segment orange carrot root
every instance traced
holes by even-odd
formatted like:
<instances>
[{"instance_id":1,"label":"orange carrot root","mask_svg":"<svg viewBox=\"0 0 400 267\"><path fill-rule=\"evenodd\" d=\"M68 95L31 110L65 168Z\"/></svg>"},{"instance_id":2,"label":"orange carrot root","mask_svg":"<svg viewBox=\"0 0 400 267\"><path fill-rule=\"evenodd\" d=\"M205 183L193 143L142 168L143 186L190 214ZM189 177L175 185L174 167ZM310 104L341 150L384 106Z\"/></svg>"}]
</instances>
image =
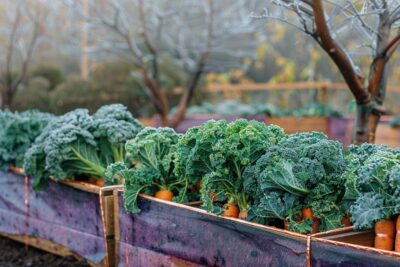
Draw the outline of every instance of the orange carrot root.
<instances>
[{"instance_id":1,"label":"orange carrot root","mask_svg":"<svg viewBox=\"0 0 400 267\"><path fill-rule=\"evenodd\" d=\"M244 219L248 216L248 212L244 212L240 211L238 215L239 220L240 219Z\"/></svg>"},{"instance_id":2,"label":"orange carrot root","mask_svg":"<svg viewBox=\"0 0 400 267\"><path fill-rule=\"evenodd\" d=\"M21 168L13 166L10 166L9 169L9 171L15 173L19 174L23 174L24 172L25 171Z\"/></svg>"},{"instance_id":3,"label":"orange carrot root","mask_svg":"<svg viewBox=\"0 0 400 267\"><path fill-rule=\"evenodd\" d=\"M172 201L173 197L174 196L172 191L168 190L161 190L157 192L156 191L155 197L159 199L161 199L167 201Z\"/></svg>"},{"instance_id":4,"label":"orange carrot root","mask_svg":"<svg viewBox=\"0 0 400 267\"><path fill-rule=\"evenodd\" d=\"M313 235L315 233L318 233L318 228L319 230L320 223L319 219L315 217L311 208L303 208L302 211L302 216L305 221L305 219L309 219L313 220L312 231Z\"/></svg>"},{"instance_id":5,"label":"orange carrot root","mask_svg":"<svg viewBox=\"0 0 400 267\"><path fill-rule=\"evenodd\" d=\"M315 218L313 214L313 212L311 208L303 208L302 211L302 215L303 219L313 219Z\"/></svg>"},{"instance_id":6,"label":"orange carrot root","mask_svg":"<svg viewBox=\"0 0 400 267\"><path fill-rule=\"evenodd\" d=\"M105 183L105 180L101 178L89 178L87 181L88 183L99 186L99 187L103 187Z\"/></svg>"},{"instance_id":7,"label":"orange carrot root","mask_svg":"<svg viewBox=\"0 0 400 267\"><path fill-rule=\"evenodd\" d=\"M395 226L394 222L390 219L389 220L381 221L376 223L375 226L375 248L386 250L393 250L394 242L395 230Z\"/></svg>"},{"instance_id":8,"label":"orange carrot root","mask_svg":"<svg viewBox=\"0 0 400 267\"><path fill-rule=\"evenodd\" d=\"M228 204L230 203L226 204L226 207L224 211L223 216L226 217L238 218L239 214L239 208L234 204Z\"/></svg>"},{"instance_id":9,"label":"orange carrot root","mask_svg":"<svg viewBox=\"0 0 400 267\"><path fill-rule=\"evenodd\" d=\"M104 179L97 179L96 184L96 185L100 187L104 187L105 181Z\"/></svg>"},{"instance_id":10,"label":"orange carrot root","mask_svg":"<svg viewBox=\"0 0 400 267\"><path fill-rule=\"evenodd\" d=\"M290 220L286 219L284 221L284 228L285 230L289 230L289 221Z\"/></svg>"},{"instance_id":11,"label":"orange carrot root","mask_svg":"<svg viewBox=\"0 0 400 267\"><path fill-rule=\"evenodd\" d=\"M201 179L196 183L195 188L198 192L201 190L202 186L202 180Z\"/></svg>"},{"instance_id":12,"label":"orange carrot root","mask_svg":"<svg viewBox=\"0 0 400 267\"><path fill-rule=\"evenodd\" d=\"M348 217L343 217L341 221L342 225L345 227L351 226L352 224L350 218L352 216L346 216Z\"/></svg>"}]
</instances>

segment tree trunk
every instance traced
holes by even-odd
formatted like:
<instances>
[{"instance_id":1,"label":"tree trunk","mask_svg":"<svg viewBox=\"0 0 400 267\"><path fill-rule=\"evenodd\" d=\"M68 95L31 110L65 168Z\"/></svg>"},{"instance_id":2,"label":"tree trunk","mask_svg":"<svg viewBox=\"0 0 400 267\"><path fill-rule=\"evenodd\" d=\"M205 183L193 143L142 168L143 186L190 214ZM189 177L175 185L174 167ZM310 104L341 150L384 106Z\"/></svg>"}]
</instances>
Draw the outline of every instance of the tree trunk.
<instances>
[{"instance_id":1,"label":"tree trunk","mask_svg":"<svg viewBox=\"0 0 400 267\"><path fill-rule=\"evenodd\" d=\"M356 144L369 143L375 143L375 135L377 127L381 115L374 113L370 108L365 105L357 105L357 110L356 117L354 123L353 130L352 143Z\"/></svg>"},{"instance_id":2,"label":"tree trunk","mask_svg":"<svg viewBox=\"0 0 400 267\"><path fill-rule=\"evenodd\" d=\"M142 72L143 74L144 82L150 91L152 97L152 101L157 113L160 115L161 122L161 126L164 127L169 126L169 120L168 115L169 111L169 107L167 98L158 82L150 77L148 75L145 68L143 68Z\"/></svg>"},{"instance_id":3,"label":"tree trunk","mask_svg":"<svg viewBox=\"0 0 400 267\"><path fill-rule=\"evenodd\" d=\"M204 63L200 63L198 69L195 74L194 74L190 80L189 84L187 87L186 91L182 96L179 103L178 110L176 115L173 119L170 124L171 127L176 128L184 118L187 108L190 103L191 99L193 98L194 92L203 73Z\"/></svg>"},{"instance_id":4,"label":"tree trunk","mask_svg":"<svg viewBox=\"0 0 400 267\"><path fill-rule=\"evenodd\" d=\"M2 96L2 102L1 108L6 109L11 107L11 105L13 98L13 93L8 90L8 88L3 88L1 96Z\"/></svg>"}]
</instances>

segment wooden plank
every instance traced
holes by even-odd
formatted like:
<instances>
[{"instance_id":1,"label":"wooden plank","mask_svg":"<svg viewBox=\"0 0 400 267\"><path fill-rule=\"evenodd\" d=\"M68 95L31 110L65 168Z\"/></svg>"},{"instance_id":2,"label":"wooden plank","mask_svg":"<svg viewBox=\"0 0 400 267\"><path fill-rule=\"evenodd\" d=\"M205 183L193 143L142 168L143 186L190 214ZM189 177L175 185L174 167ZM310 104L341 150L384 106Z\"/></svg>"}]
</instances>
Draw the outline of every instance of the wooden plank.
<instances>
[{"instance_id":1,"label":"wooden plank","mask_svg":"<svg viewBox=\"0 0 400 267\"><path fill-rule=\"evenodd\" d=\"M67 185L76 189L87 192L97 194L101 193L100 192L101 187L100 186L85 182L81 181L77 181L70 179L60 180L58 181L51 176L48 178L56 182ZM10 171L16 174L23 176L25 176L25 171L21 168L17 168L13 167L9 169L11 170Z\"/></svg>"},{"instance_id":2,"label":"wooden plank","mask_svg":"<svg viewBox=\"0 0 400 267\"><path fill-rule=\"evenodd\" d=\"M107 247L107 256L108 266L112 267L116 266L116 262L115 261L117 257L116 256L115 252L116 252L115 248L116 244L115 239L115 222L114 201L115 199L111 191L111 195L105 196L104 202L105 204L105 219L104 223L105 227L105 231Z\"/></svg>"},{"instance_id":3,"label":"wooden plank","mask_svg":"<svg viewBox=\"0 0 400 267\"><path fill-rule=\"evenodd\" d=\"M328 233L317 235L318 238L323 238L329 240L343 242L352 244L357 245L373 247L374 245L374 240L375 236L374 231L370 230L366 231L356 231L351 227L343 230L343 231L330 234Z\"/></svg>"},{"instance_id":4,"label":"wooden plank","mask_svg":"<svg viewBox=\"0 0 400 267\"><path fill-rule=\"evenodd\" d=\"M119 260L120 247L119 249L120 239L120 233L119 214L119 208L118 195L120 190L122 190L123 187L118 188L120 189L115 189L113 192L114 202L114 234L115 232L114 239L115 244L114 249L115 256L114 260L115 266L118 266L119 265L118 258Z\"/></svg>"},{"instance_id":5,"label":"wooden plank","mask_svg":"<svg viewBox=\"0 0 400 267\"><path fill-rule=\"evenodd\" d=\"M154 117L150 118L138 118L138 119L140 122L141 123L146 127L154 127L156 126L155 119Z\"/></svg>"},{"instance_id":6,"label":"wooden plank","mask_svg":"<svg viewBox=\"0 0 400 267\"><path fill-rule=\"evenodd\" d=\"M400 146L400 129L398 128L392 128L388 123L389 120L390 122L390 117L383 117L379 124L378 125L376 133L375 144L383 144L387 145L392 148L395 148ZM348 128L346 132L346 139L351 140L353 121L349 121Z\"/></svg>"},{"instance_id":7,"label":"wooden plank","mask_svg":"<svg viewBox=\"0 0 400 267\"><path fill-rule=\"evenodd\" d=\"M300 132L316 131L323 132L327 134L329 133L329 123L328 118L318 117L307 118L285 117L279 118L267 118L266 123L270 124L274 124L279 126L283 128L287 134L290 134Z\"/></svg>"},{"instance_id":8,"label":"wooden plank","mask_svg":"<svg viewBox=\"0 0 400 267\"><path fill-rule=\"evenodd\" d=\"M115 211L115 207L117 207L115 204L116 199L113 192L121 186L109 186L101 189L100 193L100 197L102 214L104 229L106 244L107 253L107 257L106 261L108 266L112 267L117 266L116 259L117 261L116 247L117 243L115 239L116 232L115 227L115 223L118 222L118 217Z\"/></svg>"},{"instance_id":9,"label":"wooden plank","mask_svg":"<svg viewBox=\"0 0 400 267\"><path fill-rule=\"evenodd\" d=\"M348 85L344 83L317 82L294 82L292 83L251 83L229 84L209 84L206 89L206 92L211 93L222 93L225 95L229 96L229 92L235 91L239 93L249 91L262 91L285 90L306 90L315 89L319 90L324 88L330 90L348 90ZM388 86L387 89L388 92L396 93L400 93L400 87L392 86ZM172 94L180 94L184 93L185 89L181 87L177 87L172 90ZM236 96L237 93L233 94Z\"/></svg>"},{"instance_id":10,"label":"wooden plank","mask_svg":"<svg viewBox=\"0 0 400 267\"><path fill-rule=\"evenodd\" d=\"M296 82L292 83L252 83L230 84L211 84L206 88L207 92L212 93L223 93L227 91L259 91L282 90L302 90L319 89L342 90L348 90L348 85L344 83L317 82L316 82ZM400 93L400 87L388 86L388 92ZM179 88L173 92L177 94L183 91Z\"/></svg>"},{"instance_id":11,"label":"wooden plank","mask_svg":"<svg viewBox=\"0 0 400 267\"><path fill-rule=\"evenodd\" d=\"M389 146L390 147L395 148L400 146L400 140L399 136L400 130L395 128L392 128L390 125L386 124L379 124L377 128L376 138L375 143L378 144L385 144Z\"/></svg>"},{"instance_id":12,"label":"wooden plank","mask_svg":"<svg viewBox=\"0 0 400 267\"><path fill-rule=\"evenodd\" d=\"M91 193L97 194L101 193L100 192L101 187L96 185L80 181L70 180L66 179L68 180L61 180L56 182L58 182L69 186L79 190Z\"/></svg>"}]
</instances>

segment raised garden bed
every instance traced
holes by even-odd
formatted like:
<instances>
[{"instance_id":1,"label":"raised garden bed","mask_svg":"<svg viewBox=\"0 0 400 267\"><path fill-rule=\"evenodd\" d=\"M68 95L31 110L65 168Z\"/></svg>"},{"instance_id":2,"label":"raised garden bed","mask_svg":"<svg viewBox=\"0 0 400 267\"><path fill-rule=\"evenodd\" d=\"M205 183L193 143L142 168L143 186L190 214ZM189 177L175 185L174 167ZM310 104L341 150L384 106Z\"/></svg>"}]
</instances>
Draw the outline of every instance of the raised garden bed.
<instances>
[{"instance_id":1,"label":"raised garden bed","mask_svg":"<svg viewBox=\"0 0 400 267\"><path fill-rule=\"evenodd\" d=\"M251 223L235 219L225 218L211 214L197 208L165 201L146 196L141 196L138 203L142 211L137 214L130 214L125 211L123 203L122 193L120 190L115 196L117 202L115 213L117 217L115 228L115 238L118 266L130 266L135 263L139 266L176 266L180 264L186 266L307 266L307 236L302 235L279 229Z\"/></svg>"},{"instance_id":2,"label":"raised garden bed","mask_svg":"<svg viewBox=\"0 0 400 267\"><path fill-rule=\"evenodd\" d=\"M316 131L323 132L329 136L330 132L329 126L330 124L330 117L311 117L307 118L287 117L280 117L278 118L266 118L264 123L270 124L274 124L282 127L285 131L285 133L290 134L299 132Z\"/></svg>"},{"instance_id":3,"label":"raised garden bed","mask_svg":"<svg viewBox=\"0 0 400 267\"><path fill-rule=\"evenodd\" d=\"M35 246L52 252L64 256L69 254L85 258L91 265L105 265L106 255L106 247L104 235L104 229L99 199L99 187L76 182L64 182L60 183L50 180L46 190L37 192L32 190L31 179L18 174L7 172L0 172L0 233Z\"/></svg>"},{"instance_id":4,"label":"raised garden bed","mask_svg":"<svg viewBox=\"0 0 400 267\"><path fill-rule=\"evenodd\" d=\"M400 265L400 254L392 251L387 251L373 248L375 235L373 230L367 231L354 231L351 227L337 231L333 231L317 235L317 237L313 237L311 243L311 266L383 266L388 267Z\"/></svg>"},{"instance_id":5,"label":"raised garden bed","mask_svg":"<svg viewBox=\"0 0 400 267\"><path fill-rule=\"evenodd\" d=\"M114 229L114 237L109 236L109 244L115 245L115 258L114 265L119 266L130 266L134 264L141 266L151 265L174 266L262 266L270 265L285 266L399 266L400 258L400 253L381 250L373 248L374 235L373 231L366 231L358 232L349 227L312 235L303 235L280 229L261 225L237 219L226 218L214 215L193 206L167 202L149 196L141 195L138 202L141 212L137 214L132 214L125 211L123 200L123 190L120 186L112 188L103 188L103 194L110 197L108 204L110 229Z\"/></svg>"},{"instance_id":6,"label":"raised garden bed","mask_svg":"<svg viewBox=\"0 0 400 267\"><path fill-rule=\"evenodd\" d=\"M393 148L400 146L400 129L391 127L390 122L393 117L385 116L379 122L376 134L376 138L375 143L378 144L385 144ZM351 141L352 130L353 124L353 119L349 118L331 118L330 126L331 138L338 140L342 142L344 146L348 146Z\"/></svg>"}]
</instances>

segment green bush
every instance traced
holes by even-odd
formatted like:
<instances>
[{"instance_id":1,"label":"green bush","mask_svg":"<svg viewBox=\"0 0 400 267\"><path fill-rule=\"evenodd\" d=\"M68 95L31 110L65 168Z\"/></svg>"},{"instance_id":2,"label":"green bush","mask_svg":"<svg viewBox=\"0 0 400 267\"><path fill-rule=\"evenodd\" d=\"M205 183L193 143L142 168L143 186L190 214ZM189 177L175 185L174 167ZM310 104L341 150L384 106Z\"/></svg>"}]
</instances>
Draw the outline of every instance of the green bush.
<instances>
[{"instance_id":1,"label":"green bush","mask_svg":"<svg viewBox=\"0 0 400 267\"><path fill-rule=\"evenodd\" d=\"M50 104L52 109L54 113L59 115L78 108L87 108L93 113L97 108L91 106L93 102L96 102L96 99L101 96L95 92L94 84L90 81L84 80L78 77L73 76L58 86L55 90L51 92L50 99Z\"/></svg>"},{"instance_id":2,"label":"green bush","mask_svg":"<svg viewBox=\"0 0 400 267\"><path fill-rule=\"evenodd\" d=\"M41 77L49 81L50 85L50 89L52 90L54 89L65 80L65 78L61 70L55 67L51 66L39 66L32 72L31 77Z\"/></svg>"},{"instance_id":3,"label":"green bush","mask_svg":"<svg viewBox=\"0 0 400 267\"><path fill-rule=\"evenodd\" d=\"M91 112L93 112L104 105L115 103L120 103L128 107L129 110L137 117L150 116L152 108L152 106L146 95L140 90L138 85L121 74L112 75L104 70L104 77L99 73L95 74L92 80L84 80L78 77L72 77L68 79L54 90L51 94L50 100L52 109L55 114L62 114L77 108L87 108Z\"/></svg>"},{"instance_id":4,"label":"green bush","mask_svg":"<svg viewBox=\"0 0 400 267\"><path fill-rule=\"evenodd\" d=\"M21 111L29 109L36 109L45 112L50 112L51 110L49 103L50 83L46 79L37 77L38 78L31 79L28 85L24 87L18 89L14 97L11 107L11 109Z\"/></svg>"}]
</instances>

